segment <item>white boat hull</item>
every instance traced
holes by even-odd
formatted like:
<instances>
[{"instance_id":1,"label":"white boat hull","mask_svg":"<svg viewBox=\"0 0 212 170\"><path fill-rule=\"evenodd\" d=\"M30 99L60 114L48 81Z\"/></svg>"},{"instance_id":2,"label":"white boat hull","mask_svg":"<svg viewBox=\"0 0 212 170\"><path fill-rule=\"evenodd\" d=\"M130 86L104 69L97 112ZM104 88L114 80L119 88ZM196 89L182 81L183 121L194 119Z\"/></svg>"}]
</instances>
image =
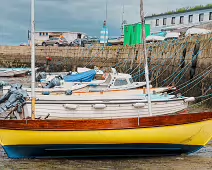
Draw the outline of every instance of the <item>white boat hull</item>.
<instances>
[{"instance_id":1,"label":"white boat hull","mask_svg":"<svg viewBox=\"0 0 212 170\"><path fill-rule=\"evenodd\" d=\"M10 71L0 71L0 77L13 77L14 76L14 72L12 70Z\"/></svg>"},{"instance_id":2,"label":"white boat hull","mask_svg":"<svg viewBox=\"0 0 212 170\"><path fill-rule=\"evenodd\" d=\"M116 99L118 100L112 99L108 99L106 100L102 99L86 100L86 97L82 102L82 99L78 100L79 98L71 100L61 100L57 97L58 100L44 100L40 99L36 104L36 117L44 118L49 114L48 119L110 119L121 118L144 117L149 117L148 108L148 103L146 99L142 100L143 99ZM171 114L175 113L180 112L187 109L188 103L183 100L185 99L170 99L166 100L158 100L152 101L152 116ZM27 103L25 110L25 114L31 117L31 103Z\"/></svg>"}]
</instances>

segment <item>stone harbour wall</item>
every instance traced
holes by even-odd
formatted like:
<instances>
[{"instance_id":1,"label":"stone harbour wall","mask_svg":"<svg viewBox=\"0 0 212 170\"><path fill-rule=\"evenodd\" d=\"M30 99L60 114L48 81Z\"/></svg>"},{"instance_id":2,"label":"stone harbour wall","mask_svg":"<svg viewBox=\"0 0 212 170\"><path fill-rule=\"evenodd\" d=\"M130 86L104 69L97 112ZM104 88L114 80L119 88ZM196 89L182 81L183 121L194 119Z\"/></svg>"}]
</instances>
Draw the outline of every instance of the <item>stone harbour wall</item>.
<instances>
[{"instance_id":1,"label":"stone harbour wall","mask_svg":"<svg viewBox=\"0 0 212 170\"><path fill-rule=\"evenodd\" d=\"M176 85L179 89L186 85L181 92L191 96L200 96L212 93L210 88L212 84L212 34L205 35L190 36L180 40L172 40L159 43L147 44L148 53L147 51L150 74L150 78L154 86L159 86ZM60 71L76 71L76 67L85 67L92 68L96 66L106 71L110 71L110 67L115 67L120 72L131 73L136 81L140 80L144 80L144 55L142 45L133 47L113 46L111 47L89 46L85 48L77 47L36 47L36 66L41 68L41 71L45 71L46 68L53 72ZM31 57L31 50L29 46L0 46L0 67L30 67ZM47 57L53 59L47 63ZM192 78L195 80L192 84ZM212 104L211 99L209 103Z\"/></svg>"}]
</instances>

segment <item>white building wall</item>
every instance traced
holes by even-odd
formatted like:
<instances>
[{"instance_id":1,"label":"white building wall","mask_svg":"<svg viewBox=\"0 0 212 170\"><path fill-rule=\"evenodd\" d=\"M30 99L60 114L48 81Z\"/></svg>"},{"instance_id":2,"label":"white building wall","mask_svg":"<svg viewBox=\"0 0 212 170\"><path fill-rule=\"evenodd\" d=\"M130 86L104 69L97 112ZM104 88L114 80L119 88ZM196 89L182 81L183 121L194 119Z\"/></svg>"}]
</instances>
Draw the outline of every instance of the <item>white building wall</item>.
<instances>
[{"instance_id":1,"label":"white building wall","mask_svg":"<svg viewBox=\"0 0 212 170\"><path fill-rule=\"evenodd\" d=\"M185 27L194 26L192 25L197 25L205 23L212 22L212 20L209 20L209 13L212 12L212 9L206 9L204 10L192 11L190 12L182 13L167 15L154 16L150 17L146 17L146 24L150 24L151 26L151 32L157 32L162 30L160 29L176 28ZM202 13L204 13L204 20L200 22L199 19L199 15ZM191 23L189 23L189 15L193 15L193 22ZM180 24L180 16L184 16L184 23L182 24ZM163 25L163 18L167 18L166 25ZM171 23L172 19L172 17L175 17L175 24L173 24ZM156 19L159 19L159 26L156 26Z\"/></svg>"}]
</instances>

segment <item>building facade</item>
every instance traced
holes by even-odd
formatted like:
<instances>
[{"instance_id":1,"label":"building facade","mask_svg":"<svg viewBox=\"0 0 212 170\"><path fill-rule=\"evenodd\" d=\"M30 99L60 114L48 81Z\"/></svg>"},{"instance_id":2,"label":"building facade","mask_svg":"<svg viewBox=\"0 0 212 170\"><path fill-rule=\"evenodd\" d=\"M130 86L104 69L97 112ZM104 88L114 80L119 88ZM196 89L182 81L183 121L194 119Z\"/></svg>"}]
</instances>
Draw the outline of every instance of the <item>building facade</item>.
<instances>
[{"instance_id":1,"label":"building facade","mask_svg":"<svg viewBox=\"0 0 212 170\"><path fill-rule=\"evenodd\" d=\"M151 26L151 33L159 32L161 31L165 31L182 28L196 26L212 22L212 8L210 9L204 9L192 11L181 13L178 12L170 14L162 14L150 16L145 17L145 20L146 24L150 24Z\"/></svg>"}]
</instances>

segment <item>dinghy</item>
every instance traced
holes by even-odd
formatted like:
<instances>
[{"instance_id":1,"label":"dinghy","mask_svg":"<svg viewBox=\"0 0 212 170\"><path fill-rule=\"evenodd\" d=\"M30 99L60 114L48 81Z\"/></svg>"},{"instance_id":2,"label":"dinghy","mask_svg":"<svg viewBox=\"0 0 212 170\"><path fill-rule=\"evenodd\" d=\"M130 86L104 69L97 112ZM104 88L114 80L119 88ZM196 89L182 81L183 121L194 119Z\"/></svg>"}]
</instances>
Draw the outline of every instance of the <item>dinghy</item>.
<instances>
[{"instance_id":1,"label":"dinghy","mask_svg":"<svg viewBox=\"0 0 212 170\"><path fill-rule=\"evenodd\" d=\"M1 69L0 72L0 77L13 77L14 76L14 72L12 70L8 71L10 70L5 70Z\"/></svg>"}]
</instances>

